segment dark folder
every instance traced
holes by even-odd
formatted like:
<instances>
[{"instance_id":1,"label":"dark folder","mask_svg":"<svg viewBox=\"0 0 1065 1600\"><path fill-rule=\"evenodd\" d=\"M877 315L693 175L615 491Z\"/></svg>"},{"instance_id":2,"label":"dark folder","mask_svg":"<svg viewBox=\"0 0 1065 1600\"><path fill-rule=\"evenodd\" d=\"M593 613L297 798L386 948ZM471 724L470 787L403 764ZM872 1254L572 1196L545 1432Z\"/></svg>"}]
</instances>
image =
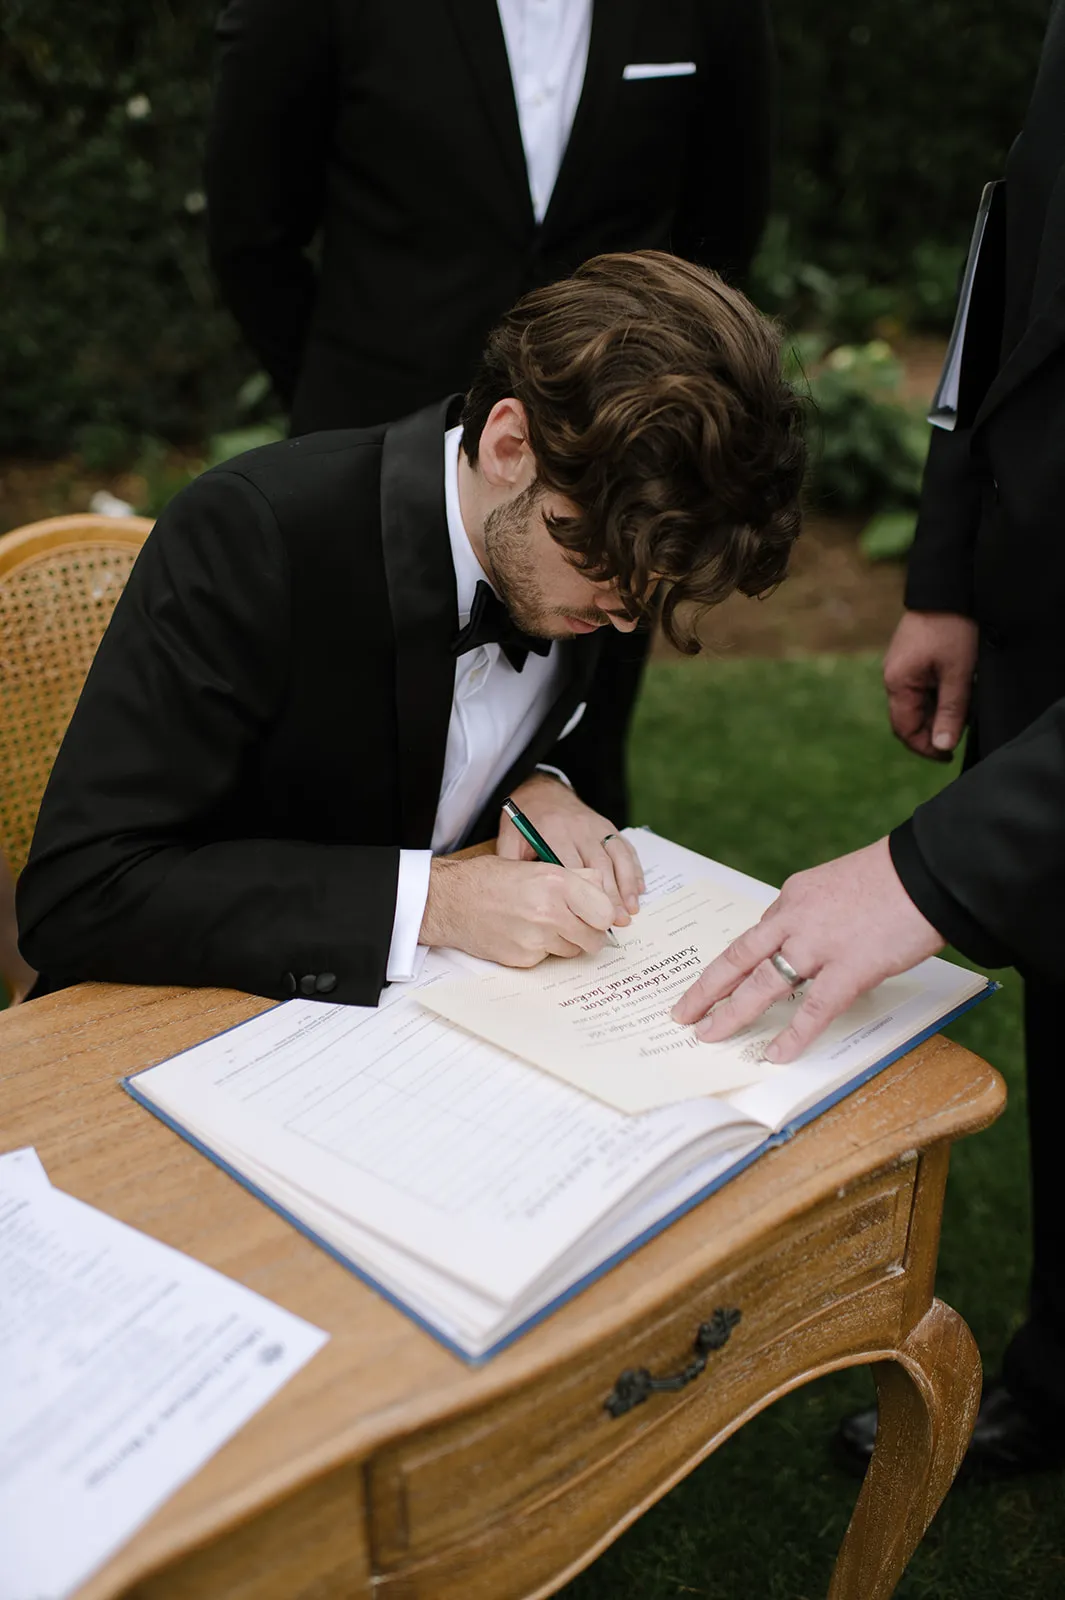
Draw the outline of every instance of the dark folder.
<instances>
[{"instance_id":1,"label":"dark folder","mask_svg":"<svg viewBox=\"0 0 1065 1600\"><path fill-rule=\"evenodd\" d=\"M1006 193L1003 179L984 185L962 279L954 324L941 376L928 418L931 424L949 431L971 425L1000 364L1004 298Z\"/></svg>"}]
</instances>

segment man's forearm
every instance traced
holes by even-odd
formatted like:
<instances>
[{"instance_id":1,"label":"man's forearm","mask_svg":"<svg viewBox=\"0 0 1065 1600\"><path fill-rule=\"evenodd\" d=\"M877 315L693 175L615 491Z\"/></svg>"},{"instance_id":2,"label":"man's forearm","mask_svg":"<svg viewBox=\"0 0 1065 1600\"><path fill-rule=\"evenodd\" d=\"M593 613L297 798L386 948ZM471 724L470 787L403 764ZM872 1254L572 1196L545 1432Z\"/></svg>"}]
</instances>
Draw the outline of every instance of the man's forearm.
<instances>
[{"instance_id":1,"label":"man's forearm","mask_svg":"<svg viewBox=\"0 0 1065 1600\"><path fill-rule=\"evenodd\" d=\"M33 856L18 886L19 919L23 950L39 969L71 981L91 980L236 988L279 1000L300 992L348 1004L375 1005L384 985L396 904L399 850L391 847L342 846L279 840L225 841L193 849L180 845L148 847L128 839L101 841L72 850L59 849Z\"/></svg>"},{"instance_id":2,"label":"man's forearm","mask_svg":"<svg viewBox=\"0 0 1065 1600\"><path fill-rule=\"evenodd\" d=\"M899 876L918 908L965 954L985 965L1012 965L1057 979L1065 963L1065 824L1065 702L1059 700L1025 732L984 759L915 811L912 822L892 835L892 856Z\"/></svg>"},{"instance_id":3,"label":"man's forearm","mask_svg":"<svg viewBox=\"0 0 1065 1600\"><path fill-rule=\"evenodd\" d=\"M982 966L998 967L1010 964L1010 952L985 928L970 913L936 877L915 838L912 818L891 832L889 843L892 862L901 883L919 911L942 935L945 941Z\"/></svg>"}]
</instances>

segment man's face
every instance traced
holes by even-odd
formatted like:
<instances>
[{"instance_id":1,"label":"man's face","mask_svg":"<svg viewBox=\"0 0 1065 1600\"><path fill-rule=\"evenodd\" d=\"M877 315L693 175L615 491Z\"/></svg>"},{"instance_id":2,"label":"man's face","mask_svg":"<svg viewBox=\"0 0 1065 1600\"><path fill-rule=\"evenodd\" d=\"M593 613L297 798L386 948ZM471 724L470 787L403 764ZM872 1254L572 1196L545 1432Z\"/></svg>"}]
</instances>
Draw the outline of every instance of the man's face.
<instances>
[{"instance_id":1,"label":"man's face","mask_svg":"<svg viewBox=\"0 0 1065 1600\"><path fill-rule=\"evenodd\" d=\"M568 518L577 514L571 503L534 482L513 498L489 511L484 524L484 544L493 582L517 626L535 637L559 640L594 631L600 626L613 626L623 632L631 632L638 624L623 607L614 582L594 582L579 571L550 533L545 517Z\"/></svg>"}]
</instances>

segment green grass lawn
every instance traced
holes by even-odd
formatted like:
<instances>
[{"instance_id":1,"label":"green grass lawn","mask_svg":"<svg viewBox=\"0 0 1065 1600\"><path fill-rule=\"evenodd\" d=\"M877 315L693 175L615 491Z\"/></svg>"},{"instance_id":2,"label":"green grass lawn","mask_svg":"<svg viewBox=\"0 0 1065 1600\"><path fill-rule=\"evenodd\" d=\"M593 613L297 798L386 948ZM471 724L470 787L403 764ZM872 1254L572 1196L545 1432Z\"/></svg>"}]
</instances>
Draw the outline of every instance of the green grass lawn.
<instances>
[{"instance_id":1,"label":"green grass lawn","mask_svg":"<svg viewBox=\"0 0 1065 1600\"><path fill-rule=\"evenodd\" d=\"M886 831L949 777L949 772L908 755L888 733L876 662L862 658L816 658L799 661L684 662L653 667L639 706L633 745L634 817L682 843L778 884L788 873L868 842ZM872 1397L872 1377L860 1370L809 1385L759 1416L668 1496L563 1592L567 1600L670 1600L693 1595L719 1600L810 1600L823 1596L858 1486L832 1466L825 1447L839 1414ZM953 1026L951 1035L992 1062L1010 1082L1010 1106L993 1128L959 1145L953 1157L940 1258L938 1293L966 1317L992 1372L1023 1309L1028 1258L1025 1131L1019 985L1009 973L1003 990ZM959 1487L952 1491L897 1590L898 1600L1056 1600L1065 1597L1065 1474L1003 1486Z\"/></svg>"}]
</instances>

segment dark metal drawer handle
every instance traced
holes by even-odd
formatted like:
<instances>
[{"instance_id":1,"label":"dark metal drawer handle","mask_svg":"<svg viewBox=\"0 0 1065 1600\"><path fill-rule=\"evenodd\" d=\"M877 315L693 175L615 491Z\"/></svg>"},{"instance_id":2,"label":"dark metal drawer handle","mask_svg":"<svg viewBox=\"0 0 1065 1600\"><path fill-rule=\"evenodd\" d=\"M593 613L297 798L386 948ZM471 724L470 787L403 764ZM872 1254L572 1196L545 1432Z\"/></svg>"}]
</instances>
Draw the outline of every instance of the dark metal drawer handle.
<instances>
[{"instance_id":1,"label":"dark metal drawer handle","mask_svg":"<svg viewBox=\"0 0 1065 1600\"><path fill-rule=\"evenodd\" d=\"M694 1359L678 1373L656 1378L646 1368L624 1369L604 1405L613 1418L618 1418L643 1402L654 1392L679 1390L701 1375L707 1366L709 1354L723 1347L728 1341L734 1328L741 1320L742 1312L733 1308L720 1308L714 1310L709 1320L700 1325L694 1343Z\"/></svg>"}]
</instances>

